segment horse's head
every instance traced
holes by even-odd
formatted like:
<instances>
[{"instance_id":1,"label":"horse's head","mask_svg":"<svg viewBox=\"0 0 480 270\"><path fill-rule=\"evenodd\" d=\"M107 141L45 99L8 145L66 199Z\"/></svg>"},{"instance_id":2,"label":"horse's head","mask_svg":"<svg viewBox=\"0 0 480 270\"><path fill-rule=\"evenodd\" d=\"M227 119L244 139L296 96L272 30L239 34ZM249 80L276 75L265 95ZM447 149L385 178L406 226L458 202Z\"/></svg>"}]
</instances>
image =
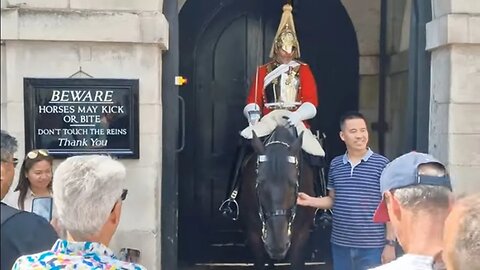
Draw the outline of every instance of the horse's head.
<instances>
[{"instance_id":1,"label":"horse's head","mask_svg":"<svg viewBox=\"0 0 480 270\"><path fill-rule=\"evenodd\" d=\"M262 222L262 238L266 251L272 259L283 259L288 251L291 243L291 228L296 212L296 202L298 191L299 169L299 155L302 143L302 133L297 139L288 129L278 126L271 139L265 144L253 133L252 145L258 155L257 162L257 174L256 189L259 206L259 215Z\"/></svg>"}]
</instances>

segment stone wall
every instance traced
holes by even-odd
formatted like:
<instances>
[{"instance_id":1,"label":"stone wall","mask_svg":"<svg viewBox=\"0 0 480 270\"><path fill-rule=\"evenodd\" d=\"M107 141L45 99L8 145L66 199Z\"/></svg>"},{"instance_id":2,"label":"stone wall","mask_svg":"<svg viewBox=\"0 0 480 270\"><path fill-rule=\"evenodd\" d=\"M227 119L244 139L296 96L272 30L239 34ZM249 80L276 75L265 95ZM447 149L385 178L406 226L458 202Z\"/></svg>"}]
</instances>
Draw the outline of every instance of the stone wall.
<instances>
[{"instance_id":1,"label":"stone wall","mask_svg":"<svg viewBox=\"0 0 480 270\"><path fill-rule=\"evenodd\" d=\"M379 70L379 49L380 27L380 0L359 1L355 0L341 0L346 9L353 23L357 36L360 57L359 62L360 85L359 102L359 109L366 117L370 123L377 122L378 118ZM370 129L370 145L376 152L378 149L378 139L377 132Z\"/></svg>"},{"instance_id":2,"label":"stone wall","mask_svg":"<svg viewBox=\"0 0 480 270\"><path fill-rule=\"evenodd\" d=\"M430 152L448 164L449 169L452 176L454 187L457 193L480 192L480 51L480 1L476 0L432 0L433 20L427 26L427 49L432 52L431 75L430 127L429 148Z\"/></svg>"},{"instance_id":3,"label":"stone wall","mask_svg":"<svg viewBox=\"0 0 480 270\"><path fill-rule=\"evenodd\" d=\"M407 104L408 80L408 58L410 23L411 0L389 0L387 4L387 25L386 42L387 64L385 119L388 124L388 129L385 135L385 155L391 159L403 153L403 142L405 119ZM343 0L342 2L348 11L356 29L359 46L360 58L360 86L359 107L361 112L366 116L370 123L377 122L379 117L379 77L380 11L381 6L379 0L371 1L363 1ZM374 150L378 150L378 132L370 129L370 145Z\"/></svg>"},{"instance_id":4,"label":"stone wall","mask_svg":"<svg viewBox=\"0 0 480 270\"><path fill-rule=\"evenodd\" d=\"M129 196L123 205L121 223L111 244L112 249L117 253L121 247L137 248L141 250L141 263L149 269L159 269L160 261L160 226L162 158L162 112L161 93L162 71L162 51L168 49L168 23L161 12L163 0L111 0L107 1L85 0L46 0L42 1L26 0L1 0L1 128L7 130L17 137L20 144L18 157L24 156L24 126L23 77L52 78L66 78L81 69L95 78L114 78L139 79L140 125L140 160L120 160L127 168ZM55 162L57 166L60 160Z\"/></svg>"}]
</instances>

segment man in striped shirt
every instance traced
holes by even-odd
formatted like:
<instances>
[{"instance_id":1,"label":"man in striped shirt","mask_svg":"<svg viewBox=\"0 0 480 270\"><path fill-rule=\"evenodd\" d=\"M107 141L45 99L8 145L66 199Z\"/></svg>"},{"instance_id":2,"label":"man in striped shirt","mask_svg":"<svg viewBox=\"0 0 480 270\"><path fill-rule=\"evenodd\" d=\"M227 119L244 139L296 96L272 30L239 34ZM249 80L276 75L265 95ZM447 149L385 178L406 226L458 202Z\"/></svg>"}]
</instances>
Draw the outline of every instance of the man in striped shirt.
<instances>
[{"instance_id":1,"label":"man in striped shirt","mask_svg":"<svg viewBox=\"0 0 480 270\"><path fill-rule=\"evenodd\" d=\"M395 258L395 241L394 234L387 223L387 232L384 224L375 224L372 219L377 206L381 200L380 185L380 176L387 163L388 159L372 151L368 146L368 133L366 120L364 116L357 112L348 112L340 119L340 137L346 144L347 152L343 155L335 157L331 162L329 173L329 196L320 198L312 197L304 193L300 193L297 202L301 205L325 209L333 208L332 242L333 270L365 270L389 262Z\"/></svg>"}]
</instances>

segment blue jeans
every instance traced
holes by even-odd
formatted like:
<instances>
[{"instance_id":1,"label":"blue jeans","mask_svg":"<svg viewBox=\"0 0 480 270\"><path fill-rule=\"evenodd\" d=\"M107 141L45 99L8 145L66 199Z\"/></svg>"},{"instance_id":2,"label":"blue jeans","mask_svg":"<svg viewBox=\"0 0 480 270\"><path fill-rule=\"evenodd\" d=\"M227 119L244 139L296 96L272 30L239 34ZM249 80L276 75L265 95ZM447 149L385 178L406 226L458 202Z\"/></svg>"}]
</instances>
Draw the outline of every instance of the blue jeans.
<instances>
[{"instance_id":1,"label":"blue jeans","mask_svg":"<svg viewBox=\"0 0 480 270\"><path fill-rule=\"evenodd\" d=\"M381 255L383 251L383 248L355 248L340 246L332 243L333 270L367 270L381 265Z\"/></svg>"}]
</instances>

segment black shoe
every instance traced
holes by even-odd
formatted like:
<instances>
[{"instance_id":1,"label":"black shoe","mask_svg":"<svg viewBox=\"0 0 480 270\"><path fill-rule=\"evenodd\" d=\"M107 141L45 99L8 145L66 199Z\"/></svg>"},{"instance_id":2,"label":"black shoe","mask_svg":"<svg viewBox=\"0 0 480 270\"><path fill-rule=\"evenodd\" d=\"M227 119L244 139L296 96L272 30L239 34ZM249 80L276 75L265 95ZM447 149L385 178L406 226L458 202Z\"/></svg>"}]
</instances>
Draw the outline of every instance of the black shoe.
<instances>
[{"instance_id":1,"label":"black shoe","mask_svg":"<svg viewBox=\"0 0 480 270\"><path fill-rule=\"evenodd\" d=\"M238 203L233 199L228 199L224 201L219 208L219 210L224 217L231 219L235 221L238 219L239 213Z\"/></svg>"}]
</instances>

